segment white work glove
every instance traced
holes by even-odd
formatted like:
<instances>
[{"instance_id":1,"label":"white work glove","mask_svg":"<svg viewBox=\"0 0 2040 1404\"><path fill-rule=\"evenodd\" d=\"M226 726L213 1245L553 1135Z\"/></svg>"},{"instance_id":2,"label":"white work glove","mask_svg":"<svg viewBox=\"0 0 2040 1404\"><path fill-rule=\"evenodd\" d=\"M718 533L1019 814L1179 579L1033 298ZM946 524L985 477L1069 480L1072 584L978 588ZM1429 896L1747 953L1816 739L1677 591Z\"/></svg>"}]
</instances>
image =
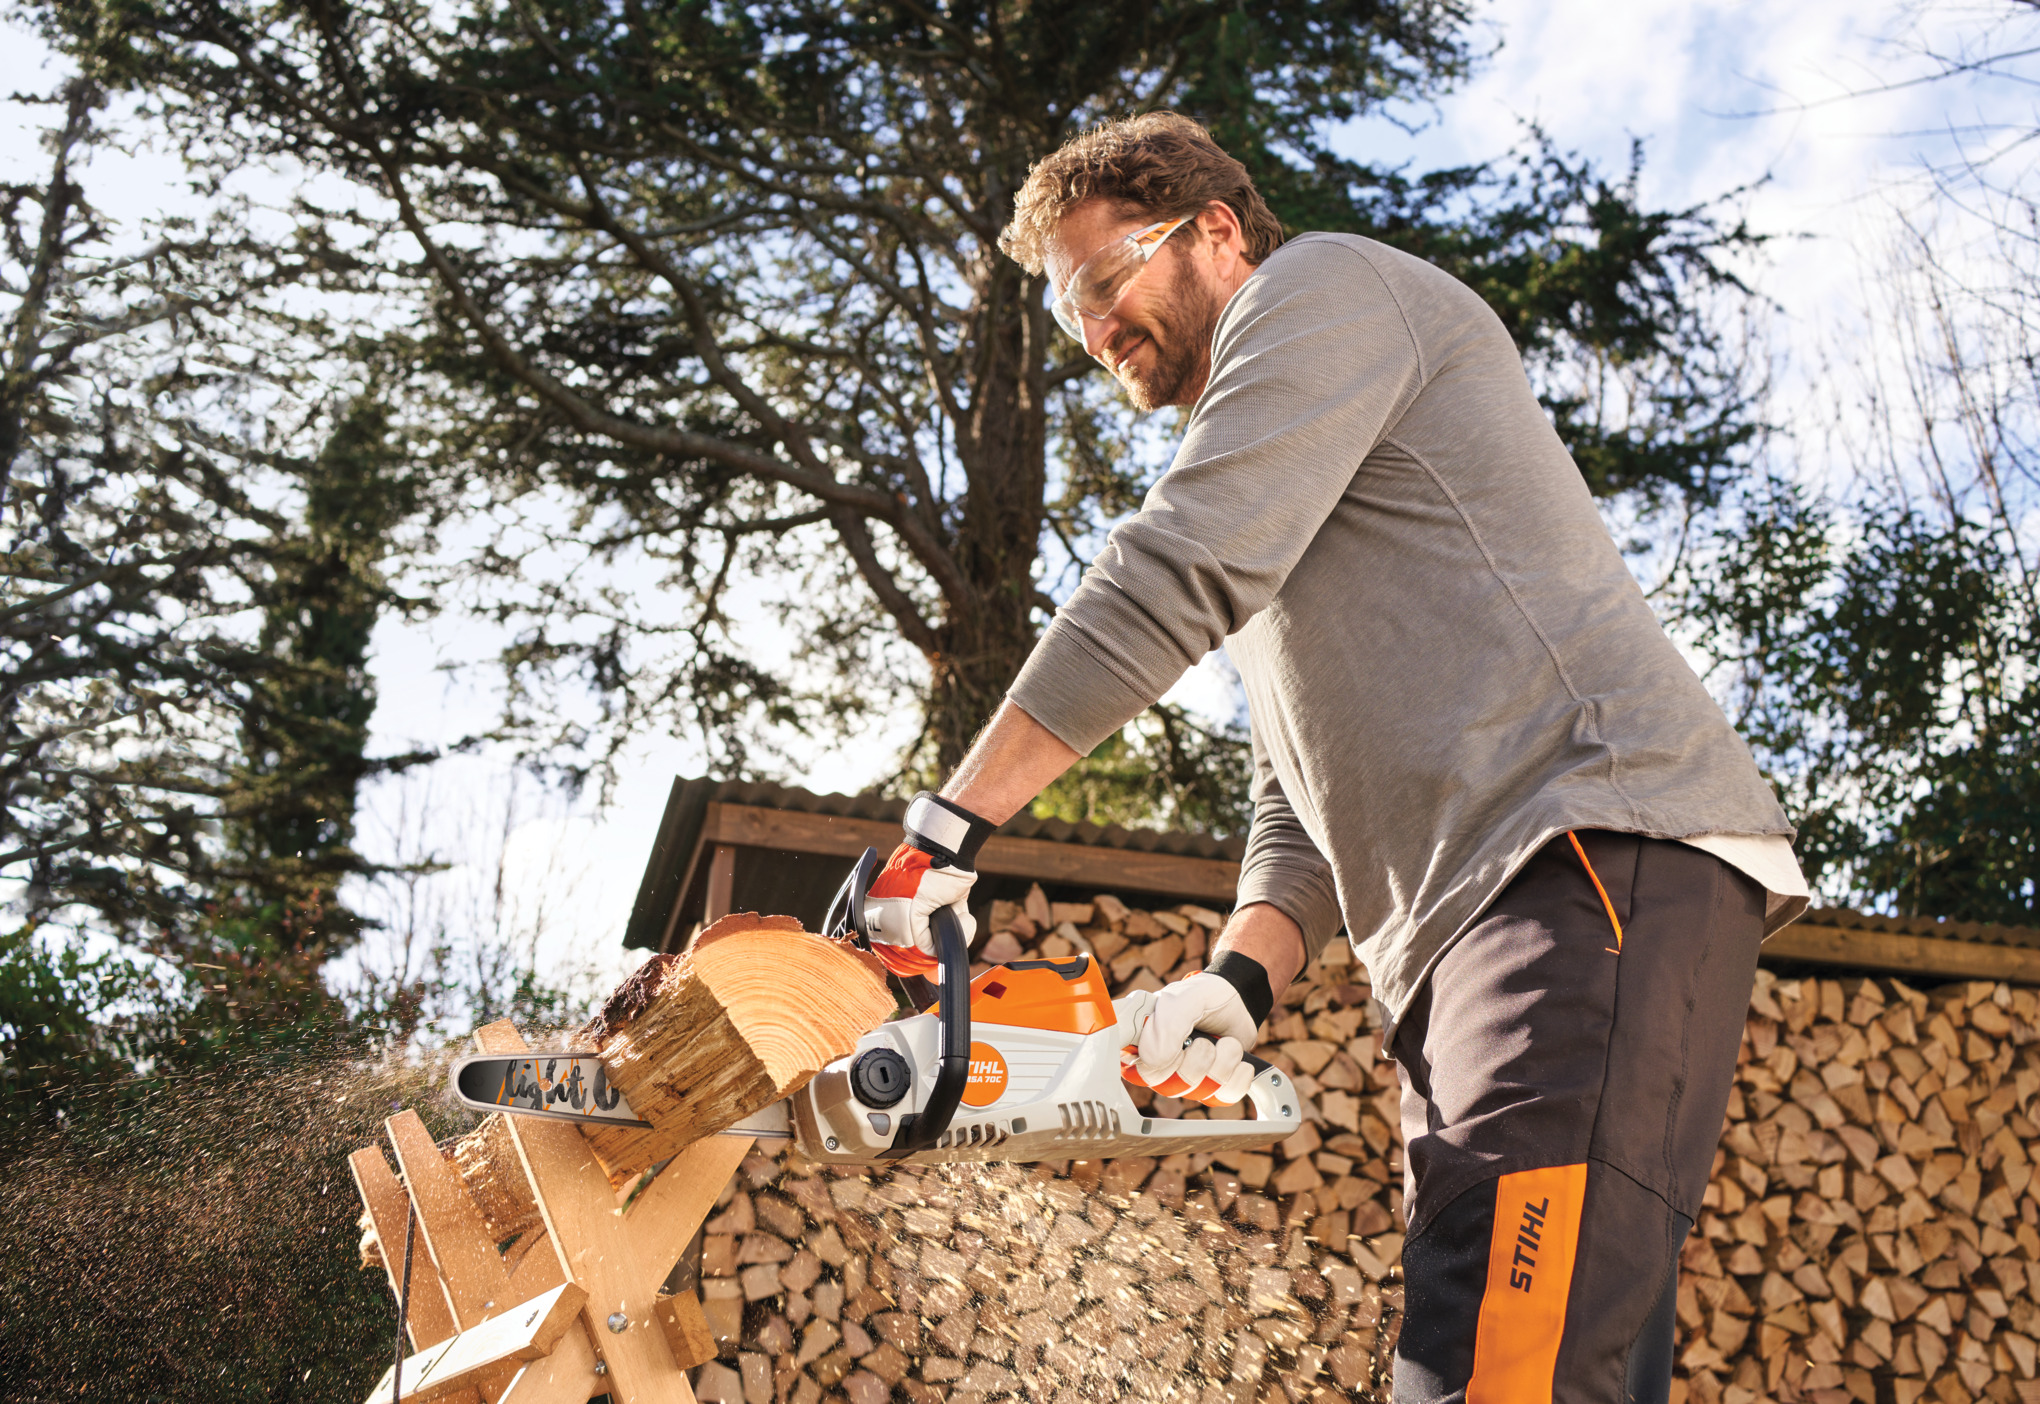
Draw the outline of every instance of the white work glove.
<instances>
[{"instance_id":1,"label":"white work glove","mask_svg":"<svg viewBox=\"0 0 2040 1404\"><path fill-rule=\"evenodd\" d=\"M960 923L966 946L974 940L975 922L965 902L977 874L966 869L932 867L929 855L903 842L873 882L864 904L866 928L875 955L895 974L933 976L939 965L929 918L938 907L951 907Z\"/></svg>"},{"instance_id":2,"label":"white work glove","mask_svg":"<svg viewBox=\"0 0 2040 1404\"><path fill-rule=\"evenodd\" d=\"M1237 1103L1245 1096L1256 1070L1243 1060L1258 1038L1258 1025L1272 1006L1265 969L1249 958L1227 951L1207 970L1190 976L1156 993L1135 1044L1123 1050L1122 1073L1126 1080L1150 1088L1164 1096L1180 1097L1208 1105ZM1192 1039L1198 1032L1211 1037Z\"/></svg>"},{"instance_id":3,"label":"white work glove","mask_svg":"<svg viewBox=\"0 0 2040 1404\"><path fill-rule=\"evenodd\" d=\"M895 974L933 976L940 965L929 921L938 908L950 907L959 922L967 948L975 938L975 920L966 907L966 897L975 881L974 858L995 826L957 805L924 791L914 798L905 818L906 837L871 884L864 903L865 929L875 955Z\"/></svg>"}]
</instances>

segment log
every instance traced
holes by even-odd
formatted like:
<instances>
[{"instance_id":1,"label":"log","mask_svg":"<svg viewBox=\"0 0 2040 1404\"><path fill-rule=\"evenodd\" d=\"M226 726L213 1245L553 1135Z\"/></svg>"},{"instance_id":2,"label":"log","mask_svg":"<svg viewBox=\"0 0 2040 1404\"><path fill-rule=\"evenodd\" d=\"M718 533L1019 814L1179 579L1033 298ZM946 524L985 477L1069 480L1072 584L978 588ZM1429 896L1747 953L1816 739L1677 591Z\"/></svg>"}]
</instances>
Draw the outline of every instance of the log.
<instances>
[{"instance_id":1,"label":"log","mask_svg":"<svg viewBox=\"0 0 2040 1404\"><path fill-rule=\"evenodd\" d=\"M493 1240L500 1243L526 1231L538 1223L538 1210L526 1178L518 1168L516 1153L503 1114L492 1114L475 1130L455 1143L448 1154L483 1218Z\"/></svg>"},{"instance_id":2,"label":"log","mask_svg":"<svg viewBox=\"0 0 2040 1404\"><path fill-rule=\"evenodd\" d=\"M723 918L702 933L688 953L653 957L618 989L575 1044L601 1057L610 1079L650 1128L605 1127L588 1131L589 1140L614 1183L632 1177L704 1136L714 1134L800 1089L827 1063L851 1051L857 1040L896 1008L875 958L807 933L793 919L744 913Z\"/></svg>"}]
</instances>

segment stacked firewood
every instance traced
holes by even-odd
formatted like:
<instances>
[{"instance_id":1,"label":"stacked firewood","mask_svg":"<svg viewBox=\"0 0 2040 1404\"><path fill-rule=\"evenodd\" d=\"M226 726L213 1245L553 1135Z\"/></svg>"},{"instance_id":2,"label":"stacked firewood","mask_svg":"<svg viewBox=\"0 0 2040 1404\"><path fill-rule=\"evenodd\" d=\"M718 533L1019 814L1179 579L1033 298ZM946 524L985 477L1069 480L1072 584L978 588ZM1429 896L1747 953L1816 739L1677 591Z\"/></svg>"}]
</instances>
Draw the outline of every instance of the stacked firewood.
<instances>
[{"instance_id":1,"label":"stacked firewood","mask_svg":"<svg viewBox=\"0 0 2040 1404\"><path fill-rule=\"evenodd\" d=\"M2040 1065L2040 993L1984 983L1947 985L1923 992L1886 978L1776 980L1759 974L1723 1142L1700 1222L1686 1249L1679 1305L1683 1364L1694 1400L1859 1400L2040 1401L2035 1375L2040 1316L2032 1288L2040 1271L2040 1210L2032 1180Z\"/></svg>"},{"instance_id":2,"label":"stacked firewood","mask_svg":"<svg viewBox=\"0 0 2040 1404\"><path fill-rule=\"evenodd\" d=\"M1394 1067L1378 1057L1380 1025L1363 971L1336 945L1272 1014L1258 1051L1290 1072L1307 1101L1305 1129L1267 1152L1052 1164L825 1170L784 1151L753 1155L706 1227L700 1270L704 1306L725 1353L697 1373L697 1395L724 1404L863 1404L1027 1398L1384 1399L1401 1310L1401 1154ZM2040 1339L2040 1216L2031 1179L2040 1073L2040 995L1999 985L1955 985L1923 993L1884 979L1758 979L1723 1147L1683 1268L1677 1401L2040 1401L2035 1341ZM1159 986L1200 966L1221 918L1199 906L1137 911L1112 898L1052 905L1036 889L1024 904L996 903L983 960L1091 953L1111 969L1115 993ZM1155 1097L1160 1115L1205 1114Z\"/></svg>"}]
</instances>

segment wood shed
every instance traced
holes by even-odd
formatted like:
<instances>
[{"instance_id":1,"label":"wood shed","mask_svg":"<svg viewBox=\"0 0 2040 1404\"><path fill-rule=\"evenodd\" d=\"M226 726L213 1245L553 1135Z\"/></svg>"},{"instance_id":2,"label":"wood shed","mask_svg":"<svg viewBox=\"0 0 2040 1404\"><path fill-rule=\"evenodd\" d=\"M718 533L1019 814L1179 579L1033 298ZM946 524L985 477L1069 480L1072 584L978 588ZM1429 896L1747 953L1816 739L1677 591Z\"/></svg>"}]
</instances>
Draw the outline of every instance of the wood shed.
<instances>
[{"instance_id":1,"label":"wood shed","mask_svg":"<svg viewBox=\"0 0 2040 1404\"><path fill-rule=\"evenodd\" d=\"M731 911L753 910L795 916L814 929L849 864L867 845L886 855L897 842L905 802L874 795L818 794L791 786L676 778L624 937L625 947L658 951L683 949L693 930ZM1081 901L1100 890L1165 906L1188 901L1227 909L1236 887L1244 839L1062 822L1020 815L1001 828L983 851L975 900L983 931L993 901L1020 901L1037 882L1051 900ZM1775 969L1903 975L1916 983L1972 979L2040 985L2040 930L2024 927L1878 916L1839 908L1817 908L1766 942L1762 960Z\"/></svg>"},{"instance_id":2,"label":"wood shed","mask_svg":"<svg viewBox=\"0 0 2040 1404\"><path fill-rule=\"evenodd\" d=\"M732 911L752 910L794 916L815 930L850 864L868 846L888 855L898 843L906 802L873 795L816 794L793 786L676 778L625 934L625 947L663 952L683 949L694 929ZM992 901L1020 901L1037 882L1052 898L1076 900L1099 890L1152 897L1165 904L1188 901L1230 906L1245 841L1193 834L1066 823L1021 815L1002 827L987 843L979 859L980 880L973 893L982 931Z\"/></svg>"}]
</instances>

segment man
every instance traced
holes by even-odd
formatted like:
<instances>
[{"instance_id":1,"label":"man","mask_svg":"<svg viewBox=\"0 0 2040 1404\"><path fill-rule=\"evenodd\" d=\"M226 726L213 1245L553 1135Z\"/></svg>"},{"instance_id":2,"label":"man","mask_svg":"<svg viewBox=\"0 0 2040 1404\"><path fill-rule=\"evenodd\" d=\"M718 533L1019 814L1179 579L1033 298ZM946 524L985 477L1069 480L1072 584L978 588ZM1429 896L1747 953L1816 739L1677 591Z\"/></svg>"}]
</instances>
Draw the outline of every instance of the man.
<instances>
[{"instance_id":1,"label":"man","mask_svg":"<svg viewBox=\"0 0 2040 1404\"><path fill-rule=\"evenodd\" d=\"M1138 514L1117 528L941 796L917 797L904 843L873 888L890 962L927 969L927 913L963 901L982 838L1224 641L1249 697L1255 757L1254 814L1234 911L1206 969L1157 994L1127 1075L1167 1093L1235 1101L1249 1078L1239 1061L1276 998L1343 923L1373 979L1404 1088L1407 1319L1396 1351L1398 1401L1664 1400L1669 1392L1677 1252L1698 1210L1721 1125L1760 940L1806 902L1783 814L1730 726L1658 626L1530 388L1513 343L1477 295L1428 264L1361 237L1311 234L1287 241L1242 169L1189 120L1161 113L1107 126L1079 138L1031 171L1001 247L1052 285L1054 316L1118 377L1136 406L1190 405L1180 450Z\"/></svg>"}]
</instances>

